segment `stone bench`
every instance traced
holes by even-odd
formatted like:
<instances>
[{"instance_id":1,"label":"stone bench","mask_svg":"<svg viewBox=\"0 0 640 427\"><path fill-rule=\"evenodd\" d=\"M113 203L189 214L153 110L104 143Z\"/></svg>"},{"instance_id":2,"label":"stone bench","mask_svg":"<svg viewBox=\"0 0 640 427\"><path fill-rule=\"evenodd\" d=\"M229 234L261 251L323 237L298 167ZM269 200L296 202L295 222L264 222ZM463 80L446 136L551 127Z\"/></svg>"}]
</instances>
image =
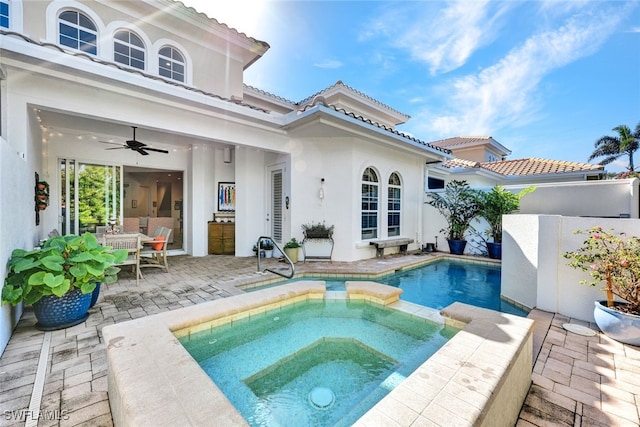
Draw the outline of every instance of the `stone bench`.
<instances>
[{"instance_id":1,"label":"stone bench","mask_svg":"<svg viewBox=\"0 0 640 427\"><path fill-rule=\"evenodd\" d=\"M384 253L384 249L390 247L399 247L402 254L407 255L407 248L409 244L413 243L413 239L405 238L390 238L388 239L383 239L373 240L368 243L376 247L376 255L378 258L383 257Z\"/></svg>"}]
</instances>

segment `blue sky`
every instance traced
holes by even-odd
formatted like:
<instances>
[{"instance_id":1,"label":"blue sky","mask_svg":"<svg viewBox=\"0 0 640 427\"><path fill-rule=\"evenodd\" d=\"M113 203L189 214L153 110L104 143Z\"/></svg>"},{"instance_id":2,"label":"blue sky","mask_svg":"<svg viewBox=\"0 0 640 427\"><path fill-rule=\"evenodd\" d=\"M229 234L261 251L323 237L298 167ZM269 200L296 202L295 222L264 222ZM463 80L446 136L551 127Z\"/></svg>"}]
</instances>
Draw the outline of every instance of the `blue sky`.
<instances>
[{"instance_id":1,"label":"blue sky","mask_svg":"<svg viewBox=\"0 0 640 427\"><path fill-rule=\"evenodd\" d=\"M634 129L640 121L640 1L562 0L518 1L347 1L183 0L186 4L250 36L268 42L272 48L245 72L245 83L293 101L299 101L341 80L346 84L412 117L398 129L425 141L457 136L489 135L513 151L509 159L531 157L586 162L597 139L604 135L617 135L611 129L623 123ZM622 157L618 163L607 166L607 171L621 171L627 166L627 159Z\"/></svg>"}]
</instances>

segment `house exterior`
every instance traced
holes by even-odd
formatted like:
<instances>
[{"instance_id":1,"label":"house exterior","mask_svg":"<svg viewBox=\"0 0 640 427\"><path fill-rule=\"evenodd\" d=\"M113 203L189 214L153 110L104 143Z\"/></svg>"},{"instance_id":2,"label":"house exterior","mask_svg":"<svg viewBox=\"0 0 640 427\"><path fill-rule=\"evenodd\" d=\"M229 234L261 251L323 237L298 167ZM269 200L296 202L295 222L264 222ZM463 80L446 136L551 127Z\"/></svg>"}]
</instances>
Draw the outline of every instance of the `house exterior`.
<instances>
[{"instance_id":1,"label":"house exterior","mask_svg":"<svg viewBox=\"0 0 640 427\"><path fill-rule=\"evenodd\" d=\"M55 229L64 234L96 230L113 222L125 225L134 218L138 227L151 234L156 223L173 229L171 254L209 255L209 221L233 218L235 233L233 252L237 256L250 256L259 236L270 236L281 246L292 238L302 239L301 225L318 221L335 227L333 260L354 261L376 256L371 240L403 237L412 240L408 250L416 249L438 236L444 220L426 203L425 191L436 191L451 179L465 179L475 187L550 185L531 206L532 213L551 204L550 214L561 214L582 205L570 197L594 191L590 188L558 187L544 182L569 184L601 176L602 167L538 159L506 160L511 151L490 137L461 137L427 143L396 129L411 118L340 81L296 103L243 83L243 72L269 51L268 43L253 38L174 0L134 1L0 0L0 258L6 261L14 248L30 249ZM599 205L598 215L627 212L638 218L638 181L597 190L616 199ZM0 305L0 349L4 348L23 309ZM48 207L39 211L35 203L36 179L49 182ZM548 200L566 201L566 207L559 208ZM0 275L6 276L5 262L0 263Z\"/></svg>"},{"instance_id":2,"label":"house exterior","mask_svg":"<svg viewBox=\"0 0 640 427\"><path fill-rule=\"evenodd\" d=\"M243 72L268 51L270 45L239 32L174 0L136 2L0 0L0 235L0 257L6 261L14 248L32 249L54 229L66 234L91 231L113 220L121 224L126 217L158 218L171 221L178 244L173 254L208 255L208 224L218 212L235 216L235 255L250 256L257 237L268 234L281 245L293 237L302 238L301 224L321 221L335 226L333 259L351 261L376 256L370 239L402 236L420 241L426 164L450 160L449 150L431 145L395 129L409 117L340 82L297 103L243 84ZM0 348L4 348L22 310L0 306ZM49 206L39 212L34 205L36 176L49 183ZM233 199L219 198L221 188L233 192ZM3 262L0 273L7 276Z\"/></svg>"}]
</instances>

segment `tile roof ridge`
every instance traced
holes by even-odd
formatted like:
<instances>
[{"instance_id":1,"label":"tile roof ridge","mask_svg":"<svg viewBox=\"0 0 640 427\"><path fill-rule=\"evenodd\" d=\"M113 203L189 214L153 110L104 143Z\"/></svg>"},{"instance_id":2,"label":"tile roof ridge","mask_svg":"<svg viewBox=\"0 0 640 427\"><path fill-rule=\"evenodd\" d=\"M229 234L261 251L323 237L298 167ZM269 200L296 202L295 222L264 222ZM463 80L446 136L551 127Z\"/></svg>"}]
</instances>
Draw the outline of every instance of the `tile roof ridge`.
<instances>
[{"instance_id":1,"label":"tile roof ridge","mask_svg":"<svg viewBox=\"0 0 640 427\"><path fill-rule=\"evenodd\" d=\"M413 136L397 130L395 128L379 123L360 115L358 115L343 108L337 107L332 104L328 104L323 96L317 94L312 104L306 104L300 112L304 112L317 107L320 106L331 109L337 112L358 120L386 131L419 144L423 145L446 154L451 154L451 150L441 147L434 146Z\"/></svg>"},{"instance_id":2,"label":"tile roof ridge","mask_svg":"<svg viewBox=\"0 0 640 427\"><path fill-rule=\"evenodd\" d=\"M290 104L295 107L296 103L295 102L280 96L256 87L243 83L243 86L247 89L253 90L264 95L266 95L273 98Z\"/></svg>"},{"instance_id":3,"label":"tile roof ridge","mask_svg":"<svg viewBox=\"0 0 640 427\"><path fill-rule=\"evenodd\" d=\"M55 49L62 53L76 57L81 57L102 65L114 67L132 74L137 74L143 77L162 82L213 98L258 111L269 113L270 111L241 101L236 99L228 98L222 96L214 93L205 91L183 83L167 79L163 77L145 72L141 70L130 68L114 62L104 60L83 52L74 52L64 49L58 45L53 43L36 41L25 35L17 32L0 29L0 35L9 36L16 36L28 43L43 47Z\"/></svg>"},{"instance_id":4,"label":"tile roof ridge","mask_svg":"<svg viewBox=\"0 0 640 427\"><path fill-rule=\"evenodd\" d=\"M364 93L346 84L342 80L338 80L337 82L330 86L317 92L310 96L296 103L297 105L301 105L306 103L312 100L317 96L322 94L327 91L340 86L345 88L354 93L368 100L397 114L401 115L405 117L410 118L410 116L395 109Z\"/></svg>"}]
</instances>

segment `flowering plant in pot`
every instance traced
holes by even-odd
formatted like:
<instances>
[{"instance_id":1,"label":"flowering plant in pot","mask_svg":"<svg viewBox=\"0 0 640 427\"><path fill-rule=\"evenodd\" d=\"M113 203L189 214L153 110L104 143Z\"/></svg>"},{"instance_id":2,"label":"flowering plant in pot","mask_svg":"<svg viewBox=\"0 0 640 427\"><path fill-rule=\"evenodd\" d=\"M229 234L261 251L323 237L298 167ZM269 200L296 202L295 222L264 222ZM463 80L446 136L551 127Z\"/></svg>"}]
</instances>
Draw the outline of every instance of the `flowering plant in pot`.
<instances>
[{"instance_id":1,"label":"flowering plant in pot","mask_svg":"<svg viewBox=\"0 0 640 427\"><path fill-rule=\"evenodd\" d=\"M594 313L594 317L601 330L611 337L620 341L635 345L640 345L640 239L636 237L628 237L623 233L616 233L613 229L605 230L598 225L587 230L577 230L575 234L585 234L587 237L582 246L574 251L565 252L563 256L571 261L567 265L580 270L589 272L590 280L581 280L581 284L596 286L604 284L604 289L606 296L606 301L596 301Z\"/></svg>"},{"instance_id":2,"label":"flowering plant in pot","mask_svg":"<svg viewBox=\"0 0 640 427\"><path fill-rule=\"evenodd\" d=\"M79 323L85 319L91 300L92 293L98 283L114 283L120 270L116 265L127 258L127 250L111 251L110 247L100 245L93 234L87 233L81 236L71 235L53 237L45 241L42 246L30 251L14 249L7 265L8 272L2 290L2 303L16 305L20 303L33 306L41 329L57 329Z\"/></svg>"},{"instance_id":3,"label":"flowering plant in pot","mask_svg":"<svg viewBox=\"0 0 640 427\"><path fill-rule=\"evenodd\" d=\"M466 181L454 180L446 184L444 192L435 192L427 193L428 200L427 203L437 209L445 218L448 226L440 231L445 234L449 244L451 253L458 254L463 254L466 243L465 235L468 230L472 229L471 222L481 211L481 207L478 197L478 191L471 188Z\"/></svg>"}]
</instances>

